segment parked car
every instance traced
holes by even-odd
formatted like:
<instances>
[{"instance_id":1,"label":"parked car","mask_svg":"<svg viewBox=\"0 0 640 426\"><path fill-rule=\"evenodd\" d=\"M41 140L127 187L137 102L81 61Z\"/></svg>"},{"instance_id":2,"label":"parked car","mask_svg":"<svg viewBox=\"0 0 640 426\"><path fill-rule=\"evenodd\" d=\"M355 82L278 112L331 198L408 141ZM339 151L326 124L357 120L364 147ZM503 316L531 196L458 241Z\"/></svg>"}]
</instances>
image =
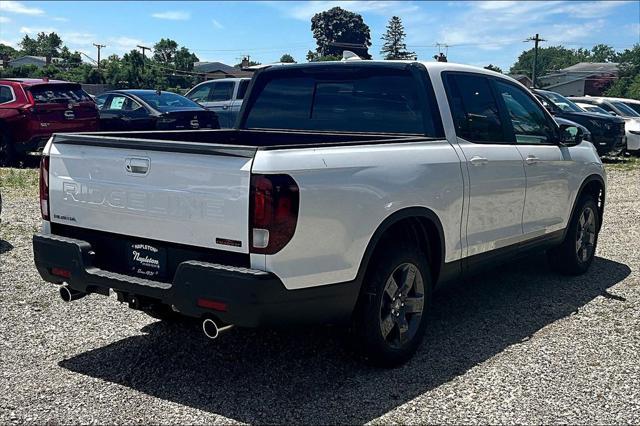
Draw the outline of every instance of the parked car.
<instances>
[{"instance_id":1,"label":"parked car","mask_svg":"<svg viewBox=\"0 0 640 426\"><path fill-rule=\"evenodd\" d=\"M578 102L573 102L583 110L587 112L597 113L605 115L611 115L611 114L599 106L591 104Z\"/></svg>"},{"instance_id":2,"label":"parked car","mask_svg":"<svg viewBox=\"0 0 640 426\"><path fill-rule=\"evenodd\" d=\"M533 249L547 249L552 267L565 274L583 274L593 261L605 200L605 170L592 144L582 141L577 128L560 126L524 86L506 76L476 67L436 62L351 61L314 63L265 68L256 74L236 129L223 130L76 135L56 135L49 143L42 161L41 202L44 231L33 236L35 265L44 280L59 284L63 300L71 301L92 293L108 295L112 288L127 305L165 320L180 315L200 318L206 336L213 338L233 325L247 327L331 322L352 324L359 347L369 359L386 367L404 362L416 351L427 327L433 290L470 272Z\"/></svg>"},{"instance_id":3,"label":"parked car","mask_svg":"<svg viewBox=\"0 0 640 426\"><path fill-rule=\"evenodd\" d=\"M134 89L136 90L116 90L103 93L96 97L96 102L100 111L100 130L124 131L135 130L168 130L191 129L215 129L219 128L218 118L215 112L209 111L200 105L183 96L170 92L162 91Z\"/></svg>"},{"instance_id":4,"label":"parked car","mask_svg":"<svg viewBox=\"0 0 640 426\"><path fill-rule=\"evenodd\" d=\"M622 102L622 103L631 108L639 114L640 114L640 100L624 98L620 98L610 97L608 99Z\"/></svg>"},{"instance_id":5,"label":"parked car","mask_svg":"<svg viewBox=\"0 0 640 426\"><path fill-rule=\"evenodd\" d=\"M185 95L190 99L217 113L218 115L221 128L230 128L234 126L237 117L242 105L243 100L251 79L249 78L228 78L202 82L194 87Z\"/></svg>"},{"instance_id":6,"label":"parked car","mask_svg":"<svg viewBox=\"0 0 640 426\"><path fill-rule=\"evenodd\" d=\"M37 79L3 78L0 81L0 166L12 165L27 153L41 151L51 134L61 132L98 131L98 112L95 104L79 84L59 80Z\"/></svg>"},{"instance_id":7,"label":"parked car","mask_svg":"<svg viewBox=\"0 0 640 426\"><path fill-rule=\"evenodd\" d=\"M588 97L573 97L569 99L576 101L584 110L591 111L603 112L607 114L623 118L625 122L625 130L627 142L627 151L636 154L640 154L640 113L636 112L631 106L621 100L612 98Z\"/></svg>"},{"instance_id":8,"label":"parked car","mask_svg":"<svg viewBox=\"0 0 640 426\"><path fill-rule=\"evenodd\" d=\"M600 156L619 156L626 148L626 140L624 127L625 123L621 118L609 116L604 116L600 114L587 112L583 110L570 100L563 96L557 93L545 90L533 89L534 93L550 113L556 117L563 118L580 124L588 128L591 133L592 141Z\"/></svg>"}]
</instances>

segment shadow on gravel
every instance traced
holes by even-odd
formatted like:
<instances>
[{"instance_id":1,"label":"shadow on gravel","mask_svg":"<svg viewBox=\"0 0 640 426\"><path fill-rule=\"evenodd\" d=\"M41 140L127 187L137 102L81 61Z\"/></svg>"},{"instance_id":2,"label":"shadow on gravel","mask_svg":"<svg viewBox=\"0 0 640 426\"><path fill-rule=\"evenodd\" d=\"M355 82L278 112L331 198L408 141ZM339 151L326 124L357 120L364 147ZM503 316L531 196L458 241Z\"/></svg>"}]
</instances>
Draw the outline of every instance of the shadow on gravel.
<instances>
[{"instance_id":1,"label":"shadow on gravel","mask_svg":"<svg viewBox=\"0 0 640 426\"><path fill-rule=\"evenodd\" d=\"M7 241L0 239L0 254L3 254L13 249L14 247L12 244Z\"/></svg>"},{"instance_id":2,"label":"shadow on gravel","mask_svg":"<svg viewBox=\"0 0 640 426\"><path fill-rule=\"evenodd\" d=\"M324 327L300 331L235 330L212 342L206 339L196 325L174 325L156 322L142 329L148 334L125 339L60 362L59 365L69 370L123 385L152 396L250 423L362 423L380 416L423 393L442 385L512 345L521 343L548 324L573 314L594 298L604 294L615 304L619 300L607 290L630 274L629 266L597 257L589 273L581 277L560 277L549 271L543 255L524 261L504 266L499 270L463 282L436 295L429 330L421 349L407 365L393 370L378 370L358 362L344 349L343 335L335 329Z\"/></svg>"}]
</instances>

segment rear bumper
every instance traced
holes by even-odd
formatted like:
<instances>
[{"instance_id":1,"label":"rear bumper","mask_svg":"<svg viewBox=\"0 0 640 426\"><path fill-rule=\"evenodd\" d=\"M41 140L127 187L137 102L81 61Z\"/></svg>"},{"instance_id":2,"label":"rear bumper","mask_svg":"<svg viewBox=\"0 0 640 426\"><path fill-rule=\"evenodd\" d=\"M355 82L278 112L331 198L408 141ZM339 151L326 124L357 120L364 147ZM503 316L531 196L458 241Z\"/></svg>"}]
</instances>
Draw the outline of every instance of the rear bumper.
<instances>
[{"instance_id":1,"label":"rear bumper","mask_svg":"<svg viewBox=\"0 0 640 426\"><path fill-rule=\"evenodd\" d=\"M92 265L92 248L88 242L49 234L36 234L33 238L34 261L39 273L45 281L60 284L65 281L72 289L87 293L109 294L109 288L119 293L120 300L128 302L133 308L133 300L145 300L149 303L161 303L173 306L184 315L200 318L213 316L226 323L249 327L343 322L349 319L359 293L359 285L355 282L328 285L298 290L287 290L277 276L271 273L250 269L197 261L185 261L179 265L171 283L159 282L102 270ZM200 307L196 302L201 298L222 302L227 306L225 311L212 310ZM50 273L54 267L72 272L68 279Z\"/></svg>"}]
</instances>

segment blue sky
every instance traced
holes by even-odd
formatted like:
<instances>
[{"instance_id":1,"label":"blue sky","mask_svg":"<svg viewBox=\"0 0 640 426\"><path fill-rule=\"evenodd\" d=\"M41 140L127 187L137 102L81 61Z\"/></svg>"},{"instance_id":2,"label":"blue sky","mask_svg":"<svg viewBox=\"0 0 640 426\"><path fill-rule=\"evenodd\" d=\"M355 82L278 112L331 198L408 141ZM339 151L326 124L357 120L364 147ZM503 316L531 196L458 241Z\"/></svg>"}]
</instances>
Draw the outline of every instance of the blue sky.
<instances>
[{"instance_id":1,"label":"blue sky","mask_svg":"<svg viewBox=\"0 0 640 426\"><path fill-rule=\"evenodd\" d=\"M234 65L245 54L262 63L275 62L284 53L290 53L297 61L304 61L307 50L316 48L310 29L310 16L337 5L361 14L371 29L373 46L369 51L379 59L380 39L391 15L399 15L405 24L408 48L417 52L420 59L429 60L438 52L437 43L450 45L447 52L450 61L482 66L492 63L508 69L522 50L531 46L522 41L538 32L546 41L543 46L562 44L571 48L589 47L597 43L609 44L619 49L628 48L640 41L640 1L612 1L596 2L570 1L524 2L508 1L437 2L391 1L234 2L142 1L117 2L27 1L0 1L0 42L15 46L25 34L33 35L40 31L56 31L72 50L79 50L95 58L96 51L91 44L97 42L109 46L103 50L103 56L115 53L120 55L140 44L150 46L161 38L171 38L195 52L201 60L219 61Z\"/></svg>"}]
</instances>

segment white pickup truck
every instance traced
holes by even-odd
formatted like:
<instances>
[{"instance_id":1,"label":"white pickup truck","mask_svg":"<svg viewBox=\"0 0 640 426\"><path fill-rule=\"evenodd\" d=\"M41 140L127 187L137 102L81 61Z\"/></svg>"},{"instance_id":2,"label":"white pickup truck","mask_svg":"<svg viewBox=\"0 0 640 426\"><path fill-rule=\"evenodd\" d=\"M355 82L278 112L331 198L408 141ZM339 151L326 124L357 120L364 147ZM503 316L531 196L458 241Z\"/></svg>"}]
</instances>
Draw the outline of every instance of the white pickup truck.
<instances>
[{"instance_id":1,"label":"white pickup truck","mask_svg":"<svg viewBox=\"0 0 640 426\"><path fill-rule=\"evenodd\" d=\"M313 323L350 323L367 358L381 365L395 365L408 359L422 341L433 291L444 283L530 249L548 249L550 264L562 273L583 274L593 261L604 205L606 176L595 148L573 126L560 127L527 89L504 75L477 68L447 63L349 61L270 67L255 73L236 129L154 132L63 134L52 136L42 158L40 189L43 229L33 237L35 264L44 280L59 284L64 300L73 300L92 293L117 293L119 300L156 317L188 316L202 319L205 333L211 338L231 326L251 327Z\"/></svg>"}]
</instances>

